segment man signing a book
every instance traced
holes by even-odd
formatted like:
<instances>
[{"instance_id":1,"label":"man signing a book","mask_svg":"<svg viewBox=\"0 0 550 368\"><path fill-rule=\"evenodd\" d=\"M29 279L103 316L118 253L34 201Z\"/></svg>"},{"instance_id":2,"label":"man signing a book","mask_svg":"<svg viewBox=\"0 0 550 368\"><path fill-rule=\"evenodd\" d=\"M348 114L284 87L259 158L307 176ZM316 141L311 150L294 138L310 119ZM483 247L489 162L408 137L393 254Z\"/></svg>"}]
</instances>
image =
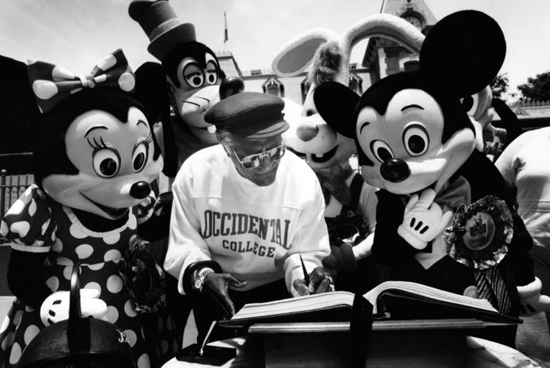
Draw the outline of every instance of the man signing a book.
<instances>
[{"instance_id":1,"label":"man signing a book","mask_svg":"<svg viewBox=\"0 0 550 368\"><path fill-rule=\"evenodd\" d=\"M333 290L332 280L322 267L321 260L330 253L327 229L324 220L324 203L320 185L312 169L292 152L287 151L281 135L289 127L283 115L284 101L277 97L261 93L243 92L224 99L208 111L204 120L216 126L216 135L220 144L197 152L185 161L173 184L173 202L168 249L164 265L165 270L178 279L178 292L191 296L200 342L212 321L229 318L246 303L263 302Z\"/></svg>"}]
</instances>

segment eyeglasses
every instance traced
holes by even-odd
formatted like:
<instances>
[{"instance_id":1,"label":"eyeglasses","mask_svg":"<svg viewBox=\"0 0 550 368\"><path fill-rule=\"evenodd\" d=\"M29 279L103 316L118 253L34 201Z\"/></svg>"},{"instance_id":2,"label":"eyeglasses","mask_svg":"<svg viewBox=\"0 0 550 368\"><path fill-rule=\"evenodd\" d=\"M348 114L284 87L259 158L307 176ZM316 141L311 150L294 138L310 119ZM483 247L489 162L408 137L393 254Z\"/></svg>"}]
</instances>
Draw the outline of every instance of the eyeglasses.
<instances>
[{"instance_id":1,"label":"eyeglasses","mask_svg":"<svg viewBox=\"0 0 550 368\"><path fill-rule=\"evenodd\" d=\"M286 146L283 142L283 144L272 149L259 153L246 156L244 158L240 159L236 152L232 149L235 156L242 166L244 168L248 170L254 169L260 166L266 156L271 160L278 160L282 158L286 150Z\"/></svg>"}]
</instances>

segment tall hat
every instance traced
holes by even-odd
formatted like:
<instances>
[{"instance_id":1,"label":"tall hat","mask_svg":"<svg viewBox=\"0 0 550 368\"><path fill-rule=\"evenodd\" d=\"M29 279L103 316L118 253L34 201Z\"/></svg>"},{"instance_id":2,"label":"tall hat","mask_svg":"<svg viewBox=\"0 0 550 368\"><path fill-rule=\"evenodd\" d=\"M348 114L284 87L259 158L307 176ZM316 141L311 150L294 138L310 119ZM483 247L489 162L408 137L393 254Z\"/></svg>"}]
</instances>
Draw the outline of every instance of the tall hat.
<instances>
[{"instance_id":1,"label":"tall hat","mask_svg":"<svg viewBox=\"0 0 550 368\"><path fill-rule=\"evenodd\" d=\"M132 19L139 23L142 28L147 35L150 41L148 48L149 53L161 61L178 45L196 40L195 28L193 24L189 23L184 23L180 20L167 0L133 0L129 6L129 14Z\"/></svg>"}]
</instances>

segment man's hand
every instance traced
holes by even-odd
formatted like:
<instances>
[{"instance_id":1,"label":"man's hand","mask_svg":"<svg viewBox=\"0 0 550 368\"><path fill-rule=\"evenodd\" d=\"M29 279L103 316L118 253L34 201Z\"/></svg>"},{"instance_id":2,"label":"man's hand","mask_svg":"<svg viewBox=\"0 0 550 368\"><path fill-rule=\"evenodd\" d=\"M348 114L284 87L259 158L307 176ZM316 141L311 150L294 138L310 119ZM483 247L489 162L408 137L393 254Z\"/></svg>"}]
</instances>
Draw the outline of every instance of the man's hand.
<instances>
[{"instance_id":1,"label":"man's hand","mask_svg":"<svg viewBox=\"0 0 550 368\"><path fill-rule=\"evenodd\" d=\"M213 299L222 312L224 318L231 318L235 313L235 307L229 296L227 291L229 286L240 288L246 285L247 281L241 281L237 279L229 273L209 273L204 280L204 285L202 291L203 293Z\"/></svg>"},{"instance_id":2,"label":"man's hand","mask_svg":"<svg viewBox=\"0 0 550 368\"><path fill-rule=\"evenodd\" d=\"M298 279L294 281L293 285L296 290L300 296L323 293L325 292L334 291L333 281L331 277L327 271L325 271L323 267L316 267L309 275L310 282L308 287L306 284L305 279Z\"/></svg>"},{"instance_id":3,"label":"man's hand","mask_svg":"<svg viewBox=\"0 0 550 368\"><path fill-rule=\"evenodd\" d=\"M438 203L433 202L436 195L435 191L431 189L425 189L420 195L414 194L410 199L404 211L404 217L403 222L398 228L398 234L409 243L413 247L420 250L425 248L429 242L436 238L447 226L453 215L453 211L447 211L444 215Z\"/></svg>"}]
</instances>

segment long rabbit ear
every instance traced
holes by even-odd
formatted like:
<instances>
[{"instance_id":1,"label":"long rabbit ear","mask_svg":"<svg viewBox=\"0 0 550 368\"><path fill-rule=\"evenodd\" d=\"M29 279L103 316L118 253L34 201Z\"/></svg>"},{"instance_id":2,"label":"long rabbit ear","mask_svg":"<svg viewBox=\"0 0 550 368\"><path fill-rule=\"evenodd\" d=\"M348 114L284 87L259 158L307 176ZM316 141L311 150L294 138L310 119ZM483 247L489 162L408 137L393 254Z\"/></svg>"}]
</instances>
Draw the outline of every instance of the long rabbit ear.
<instances>
[{"instance_id":1,"label":"long rabbit ear","mask_svg":"<svg viewBox=\"0 0 550 368\"><path fill-rule=\"evenodd\" d=\"M418 29L407 21L397 16L389 14L374 14L363 19L348 28L342 36L340 46L344 54L349 56L354 46L359 42L368 38L379 37L391 40L396 42L413 52L419 53L425 37ZM350 73L346 68L345 73ZM347 80L348 76L343 76Z\"/></svg>"},{"instance_id":2,"label":"long rabbit ear","mask_svg":"<svg viewBox=\"0 0 550 368\"><path fill-rule=\"evenodd\" d=\"M427 36L420 54L420 70L433 84L447 90L455 97L465 97L480 91L496 77L504 61L506 50L506 43L502 30L494 19L482 12L471 10L466 10L453 13L436 23Z\"/></svg>"},{"instance_id":3,"label":"long rabbit ear","mask_svg":"<svg viewBox=\"0 0 550 368\"><path fill-rule=\"evenodd\" d=\"M339 39L339 35L335 32L328 29L320 28L316 28L305 32L292 39L284 45L281 48L277 53L272 63L272 68L275 74L281 77L291 77L299 74L307 69L313 59L318 48L325 43L331 40Z\"/></svg>"},{"instance_id":4,"label":"long rabbit ear","mask_svg":"<svg viewBox=\"0 0 550 368\"><path fill-rule=\"evenodd\" d=\"M388 14L374 14L363 19L348 28L342 36L341 46L349 55L354 45L367 38L380 37L388 39L396 42L413 52L419 52L425 37L417 28L404 19L394 15Z\"/></svg>"}]
</instances>

